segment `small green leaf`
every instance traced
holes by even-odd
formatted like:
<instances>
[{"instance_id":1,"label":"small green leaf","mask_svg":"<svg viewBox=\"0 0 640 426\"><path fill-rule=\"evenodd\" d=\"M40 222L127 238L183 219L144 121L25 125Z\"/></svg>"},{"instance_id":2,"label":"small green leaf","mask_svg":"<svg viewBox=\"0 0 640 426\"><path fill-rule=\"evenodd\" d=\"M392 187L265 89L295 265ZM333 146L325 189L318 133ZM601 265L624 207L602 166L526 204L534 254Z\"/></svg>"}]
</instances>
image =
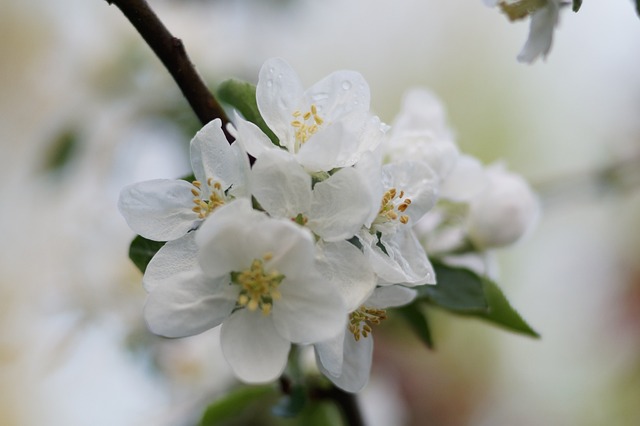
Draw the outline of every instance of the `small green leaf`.
<instances>
[{"instance_id":1,"label":"small green leaf","mask_svg":"<svg viewBox=\"0 0 640 426\"><path fill-rule=\"evenodd\" d=\"M414 303L396 309L408 322L412 329L426 346L430 349L434 349L434 344L428 323L426 313L420 308L419 304L414 302Z\"/></svg>"},{"instance_id":2,"label":"small green leaf","mask_svg":"<svg viewBox=\"0 0 640 426\"><path fill-rule=\"evenodd\" d=\"M540 335L528 325L518 312L512 307L498 286L492 281L487 278L483 279L484 291L490 307L489 312L475 314L478 316L503 327L511 331L527 335L538 339Z\"/></svg>"},{"instance_id":3,"label":"small green leaf","mask_svg":"<svg viewBox=\"0 0 640 426\"><path fill-rule=\"evenodd\" d=\"M78 134L78 131L72 128L67 128L55 136L55 137L46 151L44 160L42 164L42 170L45 172L51 172L56 173L62 171L71 161L76 153L79 146L80 138Z\"/></svg>"},{"instance_id":4,"label":"small green leaf","mask_svg":"<svg viewBox=\"0 0 640 426\"><path fill-rule=\"evenodd\" d=\"M200 426L220 426L223 422L227 422L241 415L249 405L261 399L271 395L275 392L272 386L253 386L249 387L243 387L235 390L229 393L221 399L213 403L207 407L200 421Z\"/></svg>"},{"instance_id":5,"label":"small green leaf","mask_svg":"<svg viewBox=\"0 0 640 426\"><path fill-rule=\"evenodd\" d=\"M301 413L305 407L307 400L306 389L301 385L296 385L291 388L291 393L282 397L272 408L272 413L277 416L282 417L294 417Z\"/></svg>"},{"instance_id":6,"label":"small green leaf","mask_svg":"<svg viewBox=\"0 0 640 426\"><path fill-rule=\"evenodd\" d=\"M424 300L431 304L438 306L457 313L469 313L486 312L489 306L485 297L482 280L479 276L467 269L450 267L438 262L433 262L433 266L436 273L437 285L426 285L417 287L419 298Z\"/></svg>"},{"instance_id":7,"label":"small green leaf","mask_svg":"<svg viewBox=\"0 0 640 426\"><path fill-rule=\"evenodd\" d=\"M129 250L129 257L142 273L144 273L148 264L152 258L165 243L163 242L152 241L140 236L136 236L131 243Z\"/></svg>"},{"instance_id":8,"label":"small green leaf","mask_svg":"<svg viewBox=\"0 0 640 426\"><path fill-rule=\"evenodd\" d=\"M582 0L573 0L572 10L575 12L578 12L582 4Z\"/></svg>"},{"instance_id":9,"label":"small green leaf","mask_svg":"<svg viewBox=\"0 0 640 426\"><path fill-rule=\"evenodd\" d=\"M278 145L278 139L265 122L258 109L256 98L256 86L250 83L234 79L230 79L221 83L217 89L216 96L220 101L230 105L239 111L245 119L257 125L270 139L274 144Z\"/></svg>"}]
</instances>

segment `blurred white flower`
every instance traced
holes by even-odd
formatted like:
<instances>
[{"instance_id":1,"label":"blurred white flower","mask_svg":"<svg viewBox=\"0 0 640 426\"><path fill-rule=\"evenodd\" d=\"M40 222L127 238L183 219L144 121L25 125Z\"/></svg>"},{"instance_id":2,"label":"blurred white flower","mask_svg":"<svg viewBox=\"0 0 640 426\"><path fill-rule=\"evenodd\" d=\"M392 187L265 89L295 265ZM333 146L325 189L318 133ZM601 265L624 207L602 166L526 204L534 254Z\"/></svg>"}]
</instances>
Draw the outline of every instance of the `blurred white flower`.
<instances>
[{"instance_id":1,"label":"blurred white flower","mask_svg":"<svg viewBox=\"0 0 640 426\"><path fill-rule=\"evenodd\" d=\"M358 392L367 384L371 368L373 348L373 341L372 326L377 325L386 318L386 308L402 306L408 304L415 298L416 294L414 290L397 285L379 287L358 306L354 307L350 313L347 327L338 335L332 339L314 345L318 367L323 374L332 381L335 385L348 392Z\"/></svg>"},{"instance_id":2,"label":"blurred white flower","mask_svg":"<svg viewBox=\"0 0 640 426\"><path fill-rule=\"evenodd\" d=\"M384 136L383 127L378 118L371 115L369 111L370 96L368 84L359 73L352 71L338 71L331 74L305 91L296 73L283 59L272 58L261 67L256 92L257 105L266 123L278 138L280 146L288 151L309 172L329 171L336 168L352 166L359 160L363 153L375 150ZM236 123L239 141L250 155L259 158L264 151L277 148L257 126L238 117Z\"/></svg>"},{"instance_id":3,"label":"blurred white flower","mask_svg":"<svg viewBox=\"0 0 640 426\"><path fill-rule=\"evenodd\" d=\"M429 165L441 180L446 178L454 167L458 154L458 149L455 143L453 132L447 125L445 109L440 100L432 93L426 89L414 88L404 95L400 112L396 117L389 133L388 141L383 145L385 162L406 161L422 161Z\"/></svg>"},{"instance_id":4,"label":"blurred white flower","mask_svg":"<svg viewBox=\"0 0 640 426\"><path fill-rule=\"evenodd\" d=\"M192 167L196 180L192 183L181 180L159 179L136 183L123 188L118 203L119 210L133 231L148 239L159 241L170 241L181 237L191 230L196 229L202 220L218 207L237 197L246 195L246 183L249 166L247 157L238 144L229 145L221 129L221 121L216 119L204 126L192 139L190 147Z\"/></svg>"},{"instance_id":5,"label":"blurred white flower","mask_svg":"<svg viewBox=\"0 0 640 426\"><path fill-rule=\"evenodd\" d=\"M534 224L539 214L539 206L537 198L528 184L521 176L507 171L503 165L498 164L486 169L488 183L484 190L470 202L470 209L466 224L468 235L475 247L482 250L486 249L506 246L514 243L526 233Z\"/></svg>"}]
</instances>

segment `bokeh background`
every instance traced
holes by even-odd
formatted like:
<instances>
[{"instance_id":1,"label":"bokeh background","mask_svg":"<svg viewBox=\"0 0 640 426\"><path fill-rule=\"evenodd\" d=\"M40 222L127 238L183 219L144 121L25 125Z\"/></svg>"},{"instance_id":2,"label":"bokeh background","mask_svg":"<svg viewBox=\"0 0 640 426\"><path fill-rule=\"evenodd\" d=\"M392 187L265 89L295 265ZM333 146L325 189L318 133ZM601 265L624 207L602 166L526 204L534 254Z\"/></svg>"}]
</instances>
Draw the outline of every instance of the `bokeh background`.
<instances>
[{"instance_id":1,"label":"bokeh background","mask_svg":"<svg viewBox=\"0 0 640 426\"><path fill-rule=\"evenodd\" d=\"M527 37L528 23L510 24L498 10L484 7L481 0L451 2L431 0L149 0L163 21L184 43L195 65L211 87L231 76L255 82L263 60L276 55L288 60L308 86L336 69L360 70L371 86L373 110L386 122L392 121L405 91L414 86L428 87L442 98L461 148L488 163L503 160L510 169L526 176L539 192L544 212L535 231L514 247L496 253L500 268L499 282L512 303L542 336L539 341L512 334L477 321L429 311L438 349L429 352L412 335L393 323L377 334L374 375L361 400L371 425L640 425L640 24L630 0L586 1L578 15L565 8L550 57L531 66L517 63L515 57ZM0 425L194 425L203 407L235 384L219 351L216 330L185 340L164 340L147 333L142 317L144 298L140 274L126 257L132 234L115 208L119 190L126 183L160 177L176 178L189 172L187 145L198 123L167 73L117 9L103 0L3 1L0 17L0 353Z\"/></svg>"}]
</instances>

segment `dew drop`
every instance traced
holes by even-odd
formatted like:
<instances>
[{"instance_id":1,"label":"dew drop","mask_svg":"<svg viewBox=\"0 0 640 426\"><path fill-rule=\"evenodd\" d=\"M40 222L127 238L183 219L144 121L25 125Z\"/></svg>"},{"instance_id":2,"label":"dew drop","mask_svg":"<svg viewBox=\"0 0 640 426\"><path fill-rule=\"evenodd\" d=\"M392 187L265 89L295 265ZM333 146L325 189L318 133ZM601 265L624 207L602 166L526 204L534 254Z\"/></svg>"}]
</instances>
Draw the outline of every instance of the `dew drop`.
<instances>
[{"instance_id":1,"label":"dew drop","mask_svg":"<svg viewBox=\"0 0 640 426\"><path fill-rule=\"evenodd\" d=\"M329 94L325 92L320 92L312 95L311 97L314 102L319 102L325 100L329 98Z\"/></svg>"},{"instance_id":2,"label":"dew drop","mask_svg":"<svg viewBox=\"0 0 640 426\"><path fill-rule=\"evenodd\" d=\"M272 74L274 73L275 69L272 67L269 68L269 73Z\"/></svg>"},{"instance_id":3,"label":"dew drop","mask_svg":"<svg viewBox=\"0 0 640 426\"><path fill-rule=\"evenodd\" d=\"M268 79L266 83L267 87L272 87L273 85L273 81L272 79Z\"/></svg>"},{"instance_id":4,"label":"dew drop","mask_svg":"<svg viewBox=\"0 0 640 426\"><path fill-rule=\"evenodd\" d=\"M342 88L345 90L350 90L352 86L352 83L349 81L346 80L342 82Z\"/></svg>"}]
</instances>

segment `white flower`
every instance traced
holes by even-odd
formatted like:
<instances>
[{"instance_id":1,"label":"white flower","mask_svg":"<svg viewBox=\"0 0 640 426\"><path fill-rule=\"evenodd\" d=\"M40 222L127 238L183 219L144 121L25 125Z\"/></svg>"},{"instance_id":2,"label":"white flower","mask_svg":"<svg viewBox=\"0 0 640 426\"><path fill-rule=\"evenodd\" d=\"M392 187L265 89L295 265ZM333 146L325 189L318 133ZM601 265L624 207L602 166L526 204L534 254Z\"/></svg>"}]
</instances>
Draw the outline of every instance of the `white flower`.
<instances>
[{"instance_id":1,"label":"white flower","mask_svg":"<svg viewBox=\"0 0 640 426\"><path fill-rule=\"evenodd\" d=\"M288 151L309 172L327 171L356 164L364 152L373 151L381 142L384 132L380 120L369 113L370 94L368 85L360 74L352 71L338 71L331 74L305 91L297 75L286 62L278 58L267 60L261 69L256 90L256 99L259 110L266 123L278 138L280 146ZM236 123L239 143L255 158L259 158L264 151L276 148L266 136L254 125L238 117Z\"/></svg>"},{"instance_id":2,"label":"white flower","mask_svg":"<svg viewBox=\"0 0 640 426\"><path fill-rule=\"evenodd\" d=\"M384 165L382 171L379 210L369 227L363 228L357 235L362 247L374 270L384 284L403 284L412 286L435 283L435 276L431 265L412 228L436 202L438 179L430 167L420 162L403 161Z\"/></svg>"},{"instance_id":3,"label":"white flower","mask_svg":"<svg viewBox=\"0 0 640 426\"><path fill-rule=\"evenodd\" d=\"M323 280L315 266L315 248L312 234L289 220L275 219L252 209L248 199L238 199L215 211L202 225L198 231L166 244L150 262L144 277L145 286L150 293L145 310L145 316L151 331L169 337L182 337L198 333L221 324L221 347L224 355L237 377L244 381L254 383L271 381L278 377L285 367L291 343L308 344L333 338L344 326L346 308L334 287Z\"/></svg>"},{"instance_id":4,"label":"white flower","mask_svg":"<svg viewBox=\"0 0 640 426\"><path fill-rule=\"evenodd\" d=\"M468 236L476 248L483 249L507 246L517 241L533 226L539 214L539 207L537 198L528 184L521 176L507 171L502 165L496 165L487 169L486 173L488 184L484 191L472 200L470 204L470 209L466 224Z\"/></svg>"},{"instance_id":5,"label":"white flower","mask_svg":"<svg viewBox=\"0 0 640 426\"><path fill-rule=\"evenodd\" d=\"M190 145L191 163L196 180L192 183L181 180L158 179L127 185L121 192L118 204L119 210L133 231L146 238L158 241L171 241L183 236L191 230L196 229L202 220L218 207L237 197L246 196L246 183L249 166L247 156L237 143L229 145L221 129L221 121L216 119L204 126L193 138Z\"/></svg>"},{"instance_id":6,"label":"white flower","mask_svg":"<svg viewBox=\"0 0 640 426\"><path fill-rule=\"evenodd\" d=\"M323 180L312 183L312 178L294 158L281 149L266 151L257 159L251 171L250 178L251 192L264 210L272 216L293 219L306 226L325 241L337 241L352 238L371 216L376 207L373 185L359 169L352 167L343 168L328 176Z\"/></svg>"},{"instance_id":7,"label":"white flower","mask_svg":"<svg viewBox=\"0 0 640 426\"><path fill-rule=\"evenodd\" d=\"M411 302L415 297L415 291L401 286L395 286L377 287L370 296L364 299L363 303L352 310L349 316L347 327L337 336L329 340L314 345L317 363L320 371L338 387L349 392L358 392L367 384L371 369L373 346L372 326L377 325L386 318L386 308L402 306Z\"/></svg>"},{"instance_id":8,"label":"white flower","mask_svg":"<svg viewBox=\"0 0 640 426\"><path fill-rule=\"evenodd\" d=\"M407 92L403 98L401 110L395 119L389 133L388 141L383 145L385 161L389 162L410 160L415 161L423 161L431 167L440 179L446 178L452 170L458 156L458 149L455 143L453 133L447 124L445 110L439 99L433 93L424 89L416 88Z\"/></svg>"}]
</instances>

